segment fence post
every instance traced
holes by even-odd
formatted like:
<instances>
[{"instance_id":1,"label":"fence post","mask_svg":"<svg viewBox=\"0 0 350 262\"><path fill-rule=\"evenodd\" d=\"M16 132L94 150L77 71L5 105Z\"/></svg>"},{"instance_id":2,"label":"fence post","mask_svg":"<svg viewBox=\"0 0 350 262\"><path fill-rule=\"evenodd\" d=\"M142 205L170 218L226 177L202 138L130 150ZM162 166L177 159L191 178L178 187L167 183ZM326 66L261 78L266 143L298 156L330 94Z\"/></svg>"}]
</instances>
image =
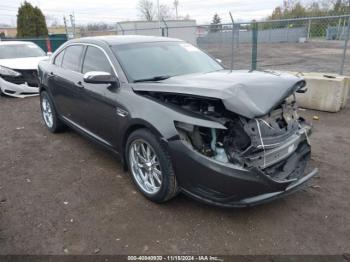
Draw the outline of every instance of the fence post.
<instances>
[{"instance_id":1,"label":"fence post","mask_svg":"<svg viewBox=\"0 0 350 262\"><path fill-rule=\"evenodd\" d=\"M117 26L118 24L121 29L122 33L123 36L124 34L124 30L120 23L117 23Z\"/></svg>"},{"instance_id":2,"label":"fence post","mask_svg":"<svg viewBox=\"0 0 350 262\"><path fill-rule=\"evenodd\" d=\"M237 50L239 48L240 34L240 24L235 24L237 30L235 30L236 34L236 46Z\"/></svg>"},{"instance_id":3,"label":"fence post","mask_svg":"<svg viewBox=\"0 0 350 262\"><path fill-rule=\"evenodd\" d=\"M308 42L310 38L311 24L311 19L309 19L308 22L307 38L307 40Z\"/></svg>"},{"instance_id":4,"label":"fence post","mask_svg":"<svg viewBox=\"0 0 350 262\"><path fill-rule=\"evenodd\" d=\"M231 51L231 68L230 66L231 71L233 70L234 62L234 22L231 12L229 12L232 24L232 36Z\"/></svg>"},{"instance_id":5,"label":"fence post","mask_svg":"<svg viewBox=\"0 0 350 262\"><path fill-rule=\"evenodd\" d=\"M257 49L258 31L258 24L254 19L252 22L252 57L251 66L251 70L256 70L257 68Z\"/></svg>"},{"instance_id":6,"label":"fence post","mask_svg":"<svg viewBox=\"0 0 350 262\"><path fill-rule=\"evenodd\" d=\"M344 46L343 51L341 64L339 74L342 75L343 75L344 69L344 67L346 56L347 47L349 38L350 28L350 17L349 15L348 19L346 35L344 42Z\"/></svg>"},{"instance_id":7,"label":"fence post","mask_svg":"<svg viewBox=\"0 0 350 262\"><path fill-rule=\"evenodd\" d=\"M168 26L165 20L163 19L165 18L162 18L162 22L164 23L166 31L166 37L170 36L169 35ZM162 30L162 36L165 36L164 29L163 27Z\"/></svg>"}]
</instances>

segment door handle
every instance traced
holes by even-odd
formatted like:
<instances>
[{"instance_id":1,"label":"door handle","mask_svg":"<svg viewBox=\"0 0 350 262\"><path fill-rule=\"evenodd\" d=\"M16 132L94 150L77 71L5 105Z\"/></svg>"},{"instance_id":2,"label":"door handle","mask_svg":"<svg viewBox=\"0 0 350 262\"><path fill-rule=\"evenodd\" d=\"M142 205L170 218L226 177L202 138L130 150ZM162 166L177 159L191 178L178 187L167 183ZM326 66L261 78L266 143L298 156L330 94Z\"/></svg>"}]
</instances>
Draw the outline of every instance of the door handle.
<instances>
[{"instance_id":1,"label":"door handle","mask_svg":"<svg viewBox=\"0 0 350 262\"><path fill-rule=\"evenodd\" d=\"M51 78L55 77L55 75L52 71L51 73L50 71L49 76Z\"/></svg>"},{"instance_id":2,"label":"door handle","mask_svg":"<svg viewBox=\"0 0 350 262\"><path fill-rule=\"evenodd\" d=\"M75 86L81 89L84 89L84 86L81 81L79 81L75 83Z\"/></svg>"}]
</instances>

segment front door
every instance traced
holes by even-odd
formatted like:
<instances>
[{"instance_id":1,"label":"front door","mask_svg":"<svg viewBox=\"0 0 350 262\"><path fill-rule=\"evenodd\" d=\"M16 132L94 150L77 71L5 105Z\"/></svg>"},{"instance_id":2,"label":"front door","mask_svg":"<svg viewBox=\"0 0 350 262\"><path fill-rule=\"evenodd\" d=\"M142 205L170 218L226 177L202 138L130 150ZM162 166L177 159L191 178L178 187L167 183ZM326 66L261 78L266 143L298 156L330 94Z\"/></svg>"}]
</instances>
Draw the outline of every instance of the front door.
<instances>
[{"instance_id":1,"label":"front door","mask_svg":"<svg viewBox=\"0 0 350 262\"><path fill-rule=\"evenodd\" d=\"M109 84L92 84L83 82L84 87L83 92L86 111L85 109L84 121L86 129L102 142L110 146L113 146L113 136L114 138L117 124L116 109L116 101L112 101L107 98L106 94L111 91L117 92L117 88ZM105 53L99 48L92 46L88 46L83 60L82 69L83 74L94 71L107 72L115 76L115 74L109 61Z\"/></svg>"},{"instance_id":2,"label":"front door","mask_svg":"<svg viewBox=\"0 0 350 262\"><path fill-rule=\"evenodd\" d=\"M84 126L84 104L82 92L83 92L83 75L81 72L81 60L84 48L84 46L80 45L72 45L74 46L69 46L65 49L63 59L61 65L56 67L53 73L52 80L53 84L53 88L52 92L55 97L56 104L57 108L62 116L66 118L66 120L70 121L80 126Z\"/></svg>"}]
</instances>

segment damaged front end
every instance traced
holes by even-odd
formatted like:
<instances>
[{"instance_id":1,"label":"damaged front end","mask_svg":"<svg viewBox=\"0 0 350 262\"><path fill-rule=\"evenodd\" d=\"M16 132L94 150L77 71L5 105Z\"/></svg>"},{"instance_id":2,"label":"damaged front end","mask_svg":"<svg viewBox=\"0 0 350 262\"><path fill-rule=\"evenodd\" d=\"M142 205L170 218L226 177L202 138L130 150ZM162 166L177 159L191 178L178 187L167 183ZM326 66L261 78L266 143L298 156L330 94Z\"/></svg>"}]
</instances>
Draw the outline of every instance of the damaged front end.
<instances>
[{"instance_id":1,"label":"damaged front end","mask_svg":"<svg viewBox=\"0 0 350 262\"><path fill-rule=\"evenodd\" d=\"M9 96L22 98L32 96L37 96L39 93L39 83L37 71L36 69L28 70L23 70L6 68L0 65L0 95L2 91L2 93Z\"/></svg>"},{"instance_id":2,"label":"damaged front end","mask_svg":"<svg viewBox=\"0 0 350 262\"><path fill-rule=\"evenodd\" d=\"M175 161L179 161L179 165L194 166L192 173L198 173L197 177L193 178L184 191L195 197L210 203L231 206L244 206L256 204L286 193L299 184L304 182L316 174L317 170L313 170L309 175L304 175L311 151L308 136L311 131L311 126L307 124L303 118L298 116L295 99L284 101L264 116L250 119L226 110L221 100L177 94L167 94L155 92L146 95L161 102L206 119L218 122L223 125L222 129L199 126L175 120L175 126L182 144L186 146L186 150L180 148L178 144L173 143L176 153ZM215 180L215 173L226 176L219 182ZM190 173L182 169L180 173ZM204 163L204 159L212 161ZM208 169L214 170L212 174ZM211 185L207 185L208 180Z\"/></svg>"}]
</instances>

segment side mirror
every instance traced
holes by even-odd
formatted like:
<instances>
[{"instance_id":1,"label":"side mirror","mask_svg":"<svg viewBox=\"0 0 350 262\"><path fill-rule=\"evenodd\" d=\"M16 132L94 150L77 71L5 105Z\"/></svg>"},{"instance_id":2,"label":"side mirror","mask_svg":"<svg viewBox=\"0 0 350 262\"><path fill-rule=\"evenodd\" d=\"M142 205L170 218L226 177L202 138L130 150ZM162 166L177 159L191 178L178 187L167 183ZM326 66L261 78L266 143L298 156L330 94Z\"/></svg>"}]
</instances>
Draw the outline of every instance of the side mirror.
<instances>
[{"instance_id":1,"label":"side mirror","mask_svg":"<svg viewBox=\"0 0 350 262\"><path fill-rule=\"evenodd\" d=\"M299 89L295 92L300 93L306 93L308 89L307 87L303 87Z\"/></svg>"},{"instance_id":2,"label":"side mirror","mask_svg":"<svg viewBox=\"0 0 350 262\"><path fill-rule=\"evenodd\" d=\"M96 71L92 71L84 74L83 78L85 83L102 84L117 84L119 83L117 78L113 76L110 73L106 72Z\"/></svg>"}]
</instances>

